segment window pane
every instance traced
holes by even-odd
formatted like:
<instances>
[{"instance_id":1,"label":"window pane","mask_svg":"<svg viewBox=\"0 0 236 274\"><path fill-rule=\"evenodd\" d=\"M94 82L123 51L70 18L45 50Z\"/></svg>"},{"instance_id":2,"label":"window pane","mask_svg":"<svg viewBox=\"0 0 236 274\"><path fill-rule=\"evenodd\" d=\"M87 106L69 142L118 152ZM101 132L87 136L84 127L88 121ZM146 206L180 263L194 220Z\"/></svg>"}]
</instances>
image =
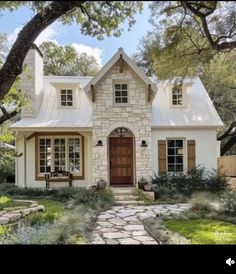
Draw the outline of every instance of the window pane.
<instances>
[{"instance_id":1,"label":"window pane","mask_svg":"<svg viewBox=\"0 0 236 274\"><path fill-rule=\"evenodd\" d=\"M121 96L121 91L115 91L115 96Z\"/></svg>"},{"instance_id":2,"label":"window pane","mask_svg":"<svg viewBox=\"0 0 236 274\"><path fill-rule=\"evenodd\" d=\"M69 139L69 151L74 151L69 153L69 168L70 172L72 172L76 173L80 172L80 139Z\"/></svg>"},{"instance_id":3,"label":"window pane","mask_svg":"<svg viewBox=\"0 0 236 274\"><path fill-rule=\"evenodd\" d=\"M183 145L183 140L176 140L176 147L181 147L182 149Z\"/></svg>"},{"instance_id":4,"label":"window pane","mask_svg":"<svg viewBox=\"0 0 236 274\"><path fill-rule=\"evenodd\" d=\"M128 101L128 99L126 98L122 98L122 103L127 103Z\"/></svg>"},{"instance_id":5,"label":"window pane","mask_svg":"<svg viewBox=\"0 0 236 274\"><path fill-rule=\"evenodd\" d=\"M61 90L61 95L65 95L66 94L66 90Z\"/></svg>"},{"instance_id":6,"label":"window pane","mask_svg":"<svg viewBox=\"0 0 236 274\"><path fill-rule=\"evenodd\" d=\"M175 171L175 166L173 165L168 165L168 171L171 172Z\"/></svg>"},{"instance_id":7,"label":"window pane","mask_svg":"<svg viewBox=\"0 0 236 274\"><path fill-rule=\"evenodd\" d=\"M181 163L182 165L183 161L183 156L176 156L176 163L180 163L179 164Z\"/></svg>"},{"instance_id":8,"label":"window pane","mask_svg":"<svg viewBox=\"0 0 236 274\"><path fill-rule=\"evenodd\" d=\"M66 102L61 102L61 106L66 106Z\"/></svg>"},{"instance_id":9,"label":"window pane","mask_svg":"<svg viewBox=\"0 0 236 274\"><path fill-rule=\"evenodd\" d=\"M168 165L170 163L174 163L175 161L175 157L173 156L169 156L168 159Z\"/></svg>"},{"instance_id":10,"label":"window pane","mask_svg":"<svg viewBox=\"0 0 236 274\"><path fill-rule=\"evenodd\" d=\"M176 165L176 171L182 172L183 170L183 165Z\"/></svg>"},{"instance_id":11,"label":"window pane","mask_svg":"<svg viewBox=\"0 0 236 274\"><path fill-rule=\"evenodd\" d=\"M73 106L73 103L72 102L68 102L67 105L68 106Z\"/></svg>"},{"instance_id":12,"label":"window pane","mask_svg":"<svg viewBox=\"0 0 236 274\"><path fill-rule=\"evenodd\" d=\"M116 103L121 103L121 98L117 98L115 99Z\"/></svg>"},{"instance_id":13,"label":"window pane","mask_svg":"<svg viewBox=\"0 0 236 274\"><path fill-rule=\"evenodd\" d=\"M127 96L127 90L122 90L122 96Z\"/></svg>"},{"instance_id":14,"label":"window pane","mask_svg":"<svg viewBox=\"0 0 236 274\"><path fill-rule=\"evenodd\" d=\"M39 152L40 150L39 157L39 169L40 173L50 172L51 160L51 139L43 139L41 137L39 141L40 145Z\"/></svg>"},{"instance_id":15,"label":"window pane","mask_svg":"<svg viewBox=\"0 0 236 274\"><path fill-rule=\"evenodd\" d=\"M120 84L116 84L115 87L116 90L119 90L120 88Z\"/></svg>"},{"instance_id":16,"label":"window pane","mask_svg":"<svg viewBox=\"0 0 236 274\"><path fill-rule=\"evenodd\" d=\"M72 101L72 95L67 95L67 101Z\"/></svg>"},{"instance_id":17,"label":"window pane","mask_svg":"<svg viewBox=\"0 0 236 274\"><path fill-rule=\"evenodd\" d=\"M72 95L72 90L67 90L67 95Z\"/></svg>"},{"instance_id":18,"label":"window pane","mask_svg":"<svg viewBox=\"0 0 236 274\"><path fill-rule=\"evenodd\" d=\"M168 155L175 155L175 153L174 149L170 148L168 150Z\"/></svg>"},{"instance_id":19,"label":"window pane","mask_svg":"<svg viewBox=\"0 0 236 274\"><path fill-rule=\"evenodd\" d=\"M125 90L123 89L127 90L127 84L122 84L122 89Z\"/></svg>"},{"instance_id":20,"label":"window pane","mask_svg":"<svg viewBox=\"0 0 236 274\"><path fill-rule=\"evenodd\" d=\"M174 147L175 145L175 144L174 140L168 140L168 147Z\"/></svg>"}]
</instances>

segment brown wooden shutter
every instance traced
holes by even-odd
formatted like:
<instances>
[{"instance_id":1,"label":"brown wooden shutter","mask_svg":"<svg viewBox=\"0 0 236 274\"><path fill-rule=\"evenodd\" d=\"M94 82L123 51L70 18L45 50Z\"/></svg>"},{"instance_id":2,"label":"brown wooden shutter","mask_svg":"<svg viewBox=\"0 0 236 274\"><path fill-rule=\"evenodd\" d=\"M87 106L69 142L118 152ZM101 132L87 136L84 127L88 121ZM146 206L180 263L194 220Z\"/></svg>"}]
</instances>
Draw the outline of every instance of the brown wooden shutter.
<instances>
[{"instance_id":1,"label":"brown wooden shutter","mask_svg":"<svg viewBox=\"0 0 236 274\"><path fill-rule=\"evenodd\" d=\"M187 142L187 146L188 162L188 171L189 171L194 168L195 168L196 164L196 160L195 145L195 140L188 140Z\"/></svg>"},{"instance_id":2,"label":"brown wooden shutter","mask_svg":"<svg viewBox=\"0 0 236 274\"><path fill-rule=\"evenodd\" d=\"M166 140L158 140L158 169L159 175L166 173Z\"/></svg>"}]
</instances>

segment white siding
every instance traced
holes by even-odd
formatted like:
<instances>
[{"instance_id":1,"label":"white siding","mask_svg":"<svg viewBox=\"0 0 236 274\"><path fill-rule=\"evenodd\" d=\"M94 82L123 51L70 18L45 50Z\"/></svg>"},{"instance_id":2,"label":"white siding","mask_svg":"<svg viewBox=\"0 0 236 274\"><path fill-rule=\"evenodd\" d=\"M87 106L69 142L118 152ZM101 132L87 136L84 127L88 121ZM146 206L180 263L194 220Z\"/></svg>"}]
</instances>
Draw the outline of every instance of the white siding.
<instances>
[{"instance_id":1,"label":"white siding","mask_svg":"<svg viewBox=\"0 0 236 274\"><path fill-rule=\"evenodd\" d=\"M26 141L26 177L24 173L25 168L24 163L24 155L18 158L17 159L17 167L18 171L16 176L17 178L17 185L21 187L41 187L45 188L45 181L39 181L35 180L35 138L32 138ZM84 163L85 167L84 172L85 172L85 176L84 180L73 180L73 186L87 187L91 185L93 180L92 173L92 132L87 132L83 133L84 137ZM24 153L24 139L23 137L17 141L18 153ZM67 182L58 183L51 184L51 186L59 187L64 186L68 186ZM31 134L26 133L28 137Z\"/></svg>"},{"instance_id":2,"label":"white siding","mask_svg":"<svg viewBox=\"0 0 236 274\"><path fill-rule=\"evenodd\" d=\"M218 155L216 135L216 130L206 129L182 129L184 130L178 129L152 129L152 168L154 172L158 174L158 159L157 157L158 153L158 149L157 144L158 140L164 140L167 138L186 138L186 140L196 140L196 165L204 166L207 170L211 170L212 168L217 169L217 157Z\"/></svg>"}]
</instances>

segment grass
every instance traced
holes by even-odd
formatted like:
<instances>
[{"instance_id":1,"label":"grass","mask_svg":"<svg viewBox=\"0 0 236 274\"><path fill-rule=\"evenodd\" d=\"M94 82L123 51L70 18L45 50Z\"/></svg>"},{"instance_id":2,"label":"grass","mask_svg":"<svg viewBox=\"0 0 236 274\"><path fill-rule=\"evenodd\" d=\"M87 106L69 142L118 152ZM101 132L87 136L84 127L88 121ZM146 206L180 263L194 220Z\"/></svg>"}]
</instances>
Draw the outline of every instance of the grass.
<instances>
[{"instance_id":1,"label":"grass","mask_svg":"<svg viewBox=\"0 0 236 274\"><path fill-rule=\"evenodd\" d=\"M0 237L6 234L8 230L7 226L3 225L0 225Z\"/></svg>"},{"instance_id":2,"label":"grass","mask_svg":"<svg viewBox=\"0 0 236 274\"><path fill-rule=\"evenodd\" d=\"M168 220L164 221L164 223L168 229L178 233L186 238L191 240L193 244L236 244L236 225L228 223L221 221L206 219L197 219L193 220Z\"/></svg>"},{"instance_id":3,"label":"grass","mask_svg":"<svg viewBox=\"0 0 236 274\"><path fill-rule=\"evenodd\" d=\"M57 219L59 219L62 214L64 210L64 206L62 202L54 201L55 200L41 199L33 199L36 201L41 205L44 205L45 209L45 212L40 212L28 215L25 219L25 222L30 224L31 226L38 225L45 223L52 223Z\"/></svg>"}]
</instances>

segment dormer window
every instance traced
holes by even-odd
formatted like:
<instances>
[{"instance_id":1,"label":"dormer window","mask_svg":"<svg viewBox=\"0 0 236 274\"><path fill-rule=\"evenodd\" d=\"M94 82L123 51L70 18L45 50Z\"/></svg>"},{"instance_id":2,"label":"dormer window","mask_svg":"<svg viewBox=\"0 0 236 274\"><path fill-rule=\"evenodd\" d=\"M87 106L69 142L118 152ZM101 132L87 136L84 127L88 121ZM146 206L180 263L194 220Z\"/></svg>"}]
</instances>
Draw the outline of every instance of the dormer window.
<instances>
[{"instance_id":1,"label":"dormer window","mask_svg":"<svg viewBox=\"0 0 236 274\"><path fill-rule=\"evenodd\" d=\"M115 104L127 104L128 102L128 85L126 84L115 84L114 89L114 96Z\"/></svg>"},{"instance_id":2,"label":"dormer window","mask_svg":"<svg viewBox=\"0 0 236 274\"><path fill-rule=\"evenodd\" d=\"M183 104L183 89L182 84L174 84L173 88L172 89L172 105L175 106L182 106Z\"/></svg>"},{"instance_id":3,"label":"dormer window","mask_svg":"<svg viewBox=\"0 0 236 274\"><path fill-rule=\"evenodd\" d=\"M61 92L61 106L73 106L73 91L70 89L62 89Z\"/></svg>"}]
</instances>

